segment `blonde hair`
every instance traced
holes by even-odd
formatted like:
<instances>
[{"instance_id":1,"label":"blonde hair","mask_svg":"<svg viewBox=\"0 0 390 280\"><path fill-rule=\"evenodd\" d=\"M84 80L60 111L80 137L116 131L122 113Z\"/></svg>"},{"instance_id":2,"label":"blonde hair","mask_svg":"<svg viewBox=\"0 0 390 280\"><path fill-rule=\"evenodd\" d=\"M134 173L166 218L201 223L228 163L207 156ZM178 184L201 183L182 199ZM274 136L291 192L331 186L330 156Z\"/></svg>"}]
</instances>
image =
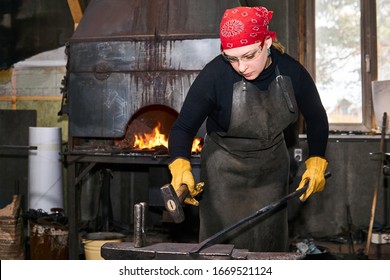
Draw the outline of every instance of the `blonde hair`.
<instances>
[{"instance_id":1,"label":"blonde hair","mask_svg":"<svg viewBox=\"0 0 390 280\"><path fill-rule=\"evenodd\" d=\"M283 54L285 51L285 47L276 39L274 40L273 40L272 44L279 52Z\"/></svg>"}]
</instances>

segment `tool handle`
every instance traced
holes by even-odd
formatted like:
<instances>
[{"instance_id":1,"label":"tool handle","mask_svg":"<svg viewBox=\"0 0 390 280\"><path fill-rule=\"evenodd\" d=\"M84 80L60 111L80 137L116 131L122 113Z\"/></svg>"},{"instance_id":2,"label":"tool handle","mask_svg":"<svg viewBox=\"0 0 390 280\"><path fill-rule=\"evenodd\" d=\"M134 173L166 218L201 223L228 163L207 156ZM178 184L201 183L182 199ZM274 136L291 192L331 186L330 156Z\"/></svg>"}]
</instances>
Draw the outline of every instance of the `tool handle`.
<instances>
[{"instance_id":1,"label":"tool handle","mask_svg":"<svg viewBox=\"0 0 390 280\"><path fill-rule=\"evenodd\" d=\"M296 191L289 194L283 198L279 201L277 202L280 204L287 202L289 200L294 197L299 197L304 193L307 191L309 185L309 181L307 181L304 186L300 189ZM325 172L324 177L325 179L329 179L327 178L331 177L331 173L329 172Z\"/></svg>"},{"instance_id":2,"label":"tool handle","mask_svg":"<svg viewBox=\"0 0 390 280\"><path fill-rule=\"evenodd\" d=\"M185 184L181 184L179 188L176 190L175 191L178 197L180 203L182 203L187 196L189 191L188 188L189 187Z\"/></svg>"}]
</instances>

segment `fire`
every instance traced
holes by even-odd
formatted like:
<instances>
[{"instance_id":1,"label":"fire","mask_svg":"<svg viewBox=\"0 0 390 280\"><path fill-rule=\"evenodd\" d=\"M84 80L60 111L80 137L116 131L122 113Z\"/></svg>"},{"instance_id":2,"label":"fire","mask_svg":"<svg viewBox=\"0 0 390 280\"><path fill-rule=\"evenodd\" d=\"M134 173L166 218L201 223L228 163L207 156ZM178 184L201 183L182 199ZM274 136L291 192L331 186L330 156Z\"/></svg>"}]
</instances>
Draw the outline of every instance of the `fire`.
<instances>
[{"instance_id":1,"label":"fire","mask_svg":"<svg viewBox=\"0 0 390 280\"><path fill-rule=\"evenodd\" d=\"M152 133L148 134L139 134L135 135L135 139L134 146L135 148L146 149L152 149L155 147L159 146L163 146L168 147L168 140L166 136L166 135L160 133L160 128L161 126L159 122L158 125L153 129Z\"/></svg>"},{"instance_id":2,"label":"fire","mask_svg":"<svg viewBox=\"0 0 390 280\"><path fill-rule=\"evenodd\" d=\"M193 142L192 148L192 152L195 153L199 153L201 151L202 147L201 142L202 138L200 138L196 137Z\"/></svg>"},{"instance_id":3,"label":"fire","mask_svg":"<svg viewBox=\"0 0 390 280\"><path fill-rule=\"evenodd\" d=\"M141 149L152 149L159 146L164 146L168 149L168 138L164 133L163 135L160 131L161 124L159 123L158 123L151 133L147 134L148 133L139 133L134 136L135 137L134 148ZM195 153L201 152L200 151L202 147L201 142L202 138L195 138L192 147L192 152Z\"/></svg>"}]
</instances>

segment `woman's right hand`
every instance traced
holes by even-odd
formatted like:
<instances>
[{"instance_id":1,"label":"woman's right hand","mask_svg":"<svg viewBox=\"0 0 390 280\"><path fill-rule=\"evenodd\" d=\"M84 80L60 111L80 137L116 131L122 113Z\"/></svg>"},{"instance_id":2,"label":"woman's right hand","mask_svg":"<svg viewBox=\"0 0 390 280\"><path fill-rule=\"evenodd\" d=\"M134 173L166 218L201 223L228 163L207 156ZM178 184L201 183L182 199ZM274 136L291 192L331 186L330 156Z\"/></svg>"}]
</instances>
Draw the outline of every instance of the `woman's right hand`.
<instances>
[{"instance_id":1,"label":"woman's right hand","mask_svg":"<svg viewBox=\"0 0 390 280\"><path fill-rule=\"evenodd\" d=\"M199 203L194 197L203 191L203 183L199 183L195 185L195 181L192 173L192 169L189 160L181 158L178 158L168 165L170 171L172 175L172 179L171 183L175 191L183 184L187 185L189 192L190 196L185 199L184 202L191 205L198 206Z\"/></svg>"}]
</instances>

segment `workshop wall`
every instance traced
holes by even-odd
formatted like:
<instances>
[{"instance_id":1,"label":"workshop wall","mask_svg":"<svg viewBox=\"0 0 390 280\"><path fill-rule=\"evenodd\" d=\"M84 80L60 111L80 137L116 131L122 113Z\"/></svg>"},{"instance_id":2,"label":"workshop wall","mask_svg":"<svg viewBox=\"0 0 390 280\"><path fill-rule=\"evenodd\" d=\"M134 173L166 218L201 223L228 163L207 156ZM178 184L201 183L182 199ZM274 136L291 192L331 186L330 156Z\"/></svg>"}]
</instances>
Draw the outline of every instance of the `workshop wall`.
<instances>
[{"instance_id":1,"label":"workshop wall","mask_svg":"<svg viewBox=\"0 0 390 280\"><path fill-rule=\"evenodd\" d=\"M357 239L359 234L364 234L367 230L370 220L375 187L379 185L374 227L378 229L389 223L390 211L389 206L390 198L388 182L389 178L384 175L377 177L381 163L377 154L380 149L380 136L347 135L331 135L328 144L326 157L329 162L327 169L332 176L327 180L324 191L313 195L304 203L297 201L292 201L289 205L291 236L299 236L325 238L341 242L347 240L352 236ZM302 160L299 167L298 175L302 175L305 170L304 160L307 158L308 152L306 138L302 137L295 148L302 149ZM299 176L291 186L291 192L298 186ZM385 150L389 150L390 144L389 136L385 142Z\"/></svg>"},{"instance_id":2,"label":"workshop wall","mask_svg":"<svg viewBox=\"0 0 390 280\"><path fill-rule=\"evenodd\" d=\"M19 110L37 110L37 126L48 127L62 127L62 136L63 142L67 142L67 116L58 116L61 106L62 95L61 93L62 81L66 73L66 59L63 47L57 49L39 54L22 61L14 64L10 69L0 71L1 75L0 82L0 109Z\"/></svg>"},{"instance_id":3,"label":"workshop wall","mask_svg":"<svg viewBox=\"0 0 390 280\"><path fill-rule=\"evenodd\" d=\"M62 131L62 142L65 143L68 137L67 133L68 128L67 116L57 116L61 106L61 83L66 71L65 67L66 61L63 47L55 50L42 53L15 64L10 69L1 71L0 82L0 106L1 122L0 129L2 136L0 139L0 145L28 146L29 139L28 126L39 127L60 127ZM23 196L22 205L22 209L27 211L28 166L28 150L24 149L23 151L0 149L0 178L2 178L0 185L0 207L3 207L12 201L12 195L18 193ZM64 165L63 174L64 186L66 183L66 169Z\"/></svg>"}]
</instances>

